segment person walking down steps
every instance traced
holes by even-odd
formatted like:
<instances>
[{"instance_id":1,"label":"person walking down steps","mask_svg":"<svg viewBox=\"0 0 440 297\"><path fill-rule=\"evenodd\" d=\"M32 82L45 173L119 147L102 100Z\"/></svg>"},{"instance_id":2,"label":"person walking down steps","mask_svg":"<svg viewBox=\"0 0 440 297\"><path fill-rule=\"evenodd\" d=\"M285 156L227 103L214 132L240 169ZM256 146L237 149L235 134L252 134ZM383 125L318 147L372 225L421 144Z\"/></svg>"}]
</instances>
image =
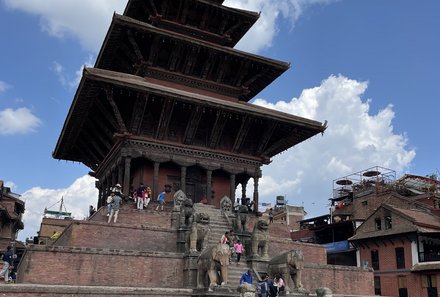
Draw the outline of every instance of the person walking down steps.
<instances>
[{"instance_id":1,"label":"person walking down steps","mask_svg":"<svg viewBox=\"0 0 440 297\"><path fill-rule=\"evenodd\" d=\"M165 193L164 191L159 194L157 199L158 203L157 208L156 206L156 211L159 210L159 206L162 212L163 210L163 209L165 201L164 198L165 200Z\"/></svg>"},{"instance_id":2,"label":"person walking down steps","mask_svg":"<svg viewBox=\"0 0 440 297\"><path fill-rule=\"evenodd\" d=\"M122 198L117 194L119 193L115 193L115 194L113 197L113 201L111 209L110 215L108 218L108 223L110 223L113 216L114 218L114 223L116 223L122 200Z\"/></svg>"}]
</instances>

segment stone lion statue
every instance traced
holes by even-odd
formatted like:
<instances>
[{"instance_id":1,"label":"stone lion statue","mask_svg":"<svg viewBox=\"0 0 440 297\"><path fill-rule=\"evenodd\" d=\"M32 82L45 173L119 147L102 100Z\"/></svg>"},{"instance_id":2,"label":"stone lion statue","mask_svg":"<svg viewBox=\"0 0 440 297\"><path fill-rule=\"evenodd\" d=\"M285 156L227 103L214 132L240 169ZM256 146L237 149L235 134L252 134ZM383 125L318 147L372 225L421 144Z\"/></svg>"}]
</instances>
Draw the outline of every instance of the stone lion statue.
<instances>
[{"instance_id":1,"label":"stone lion statue","mask_svg":"<svg viewBox=\"0 0 440 297\"><path fill-rule=\"evenodd\" d=\"M255 224L251 237L251 256L256 257L256 256L264 258L268 258L268 250L269 240L268 223L264 220L260 220Z\"/></svg>"},{"instance_id":2,"label":"stone lion statue","mask_svg":"<svg viewBox=\"0 0 440 297\"><path fill-rule=\"evenodd\" d=\"M279 273L285 277L285 288L286 292L290 292L293 289L299 290L304 288L301 282L304 258L302 250L291 250L281 254L273 258L269 262L269 271L271 275L275 275Z\"/></svg>"},{"instance_id":3,"label":"stone lion statue","mask_svg":"<svg viewBox=\"0 0 440 297\"><path fill-rule=\"evenodd\" d=\"M232 212L233 205L231 199L229 197L225 196L220 200L220 207L223 212L228 213Z\"/></svg>"},{"instance_id":4,"label":"stone lion statue","mask_svg":"<svg viewBox=\"0 0 440 297\"><path fill-rule=\"evenodd\" d=\"M194 220L194 213L193 202L190 198L185 198L180 208L180 226L183 227L187 227L191 226Z\"/></svg>"},{"instance_id":5,"label":"stone lion statue","mask_svg":"<svg viewBox=\"0 0 440 297\"><path fill-rule=\"evenodd\" d=\"M197 287L200 288L206 287L205 278L206 274L208 274L209 280L209 288L211 289L219 285L226 285L228 278L229 252L229 245L219 243L219 244L209 246L204 249L201 253L199 257L197 262L198 266L197 279Z\"/></svg>"},{"instance_id":6,"label":"stone lion statue","mask_svg":"<svg viewBox=\"0 0 440 297\"><path fill-rule=\"evenodd\" d=\"M245 205L240 205L238 208L236 215L235 221L234 223L235 227L235 231L240 231L245 232L246 230L246 226L248 222L249 219L248 216L249 211L247 206Z\"/></svg>"},{"instance_id":7,"label":"stone lion statue","mask_svg":"<svg viewBox=\"0 0 440 297\"><path fill-rule=\"evenodd\" d=\"M205 213L199 213L195 215L195 222L192 226L191 231L187 239L188 247L190 253L193 252L201 251L206 248L208 242L210 230L209 224L210 220L209 215Z\"/></svg>"},{"instance_id":8,"label":"stone lion statue","mask_svg":"<svg viewBox=\"0 0 440 297\"><path fill-rule=\"evenodd\" d=\"M174 209L179 210L185 199L187 199L187 197L185 193L181 190L179 190L174 194L173 198L174 202Z\"/></svg>"}]
</instances>

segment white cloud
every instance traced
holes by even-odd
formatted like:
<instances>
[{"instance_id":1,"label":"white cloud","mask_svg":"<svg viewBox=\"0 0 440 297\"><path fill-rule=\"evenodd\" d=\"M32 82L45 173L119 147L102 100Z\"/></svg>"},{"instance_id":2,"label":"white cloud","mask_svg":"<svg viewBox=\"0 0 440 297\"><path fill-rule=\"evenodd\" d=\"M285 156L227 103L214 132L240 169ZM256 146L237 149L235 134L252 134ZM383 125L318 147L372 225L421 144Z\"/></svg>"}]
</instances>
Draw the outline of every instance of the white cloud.
<instances>
[{"instance_id":1,"label":"white cloud","mask_svg":"<svg viewBox=\"0 0 440 297\"><path fill-rule=\"evenodd\" d=\"M95 187L95 179L87 175L77 179L66 189L47 189L36 187L28 190L22 194L21 199L25 201L25 212L23 216L24 228L19 234L19 240L23 240L27 237L35 236L40 227L41 222L44 212L44 208L47 208L51 210L58 210L60 204L58 203L63 196L65 207L67 212L71 212L75 219L85 219L88 215L88 205L95 205L98 197L98 191Z\"/></svg>"},{"instance_id":2,"label":"white cloud","mask_svg":"<svg viewBox=\"0 0 440 297\"><path fill-rule=\"evenodd\" d=\"M4 81L0 81L0 93L4 92L9 88L11 87L5 82Z\"/></svg>"},{"instance_id":3,"label":"white cloud","mask_svg":"<svg viewBox=\"0 0 440 297\"><path fill-rule=\"evenodd\" d=\"M23 107L15 110L9 108L0 111L0 135L26 134L31 132L35 132L37 128L41 125L41 120L33 114L28 108Z\"/></svg>"},{"instance_id":4,"label":"white cloud","mask_svg":"<svg viewBox=\"0 0 440 297\"><path fill-rule=\"evenodd\" d=\"M276 36L279 30L277 26L277 19L278 21L280 16L289 21L292 27L293 27L305 10L314 5L320 5L329 4L340 0L225 0L224 5L228 6L252 11L261 12L260 18L238 44L237 48L252 52L258 52L264 49L272 47L272 39Z\"/></svg>"},{"instance_id":5,"label":"white cloud","mask_svg":"<svg viewBox=\"0 0 440 297\"><path fill-rule=\"evenodd\" d=\"M93 67L94 60L94 56L92 55L88 55L88 56L81 67L75 72L75 74L74 78L71 78L66 72L65 68L61 64L54 60L51 70L55 73L58 78L59 82L64 86L70 88L76 88L78 85L81 79L83 70L85 67Z\"/></svg>"},{"instance_id":6,"label":"white cloud","mask_svg":"<svg viewBox=\"0 0 440 297\"><path fill-rule=\"evenodd\" d=\"M3 0L7 7L23 11L40 17L40 24L42 29L52 36L59 38L72 37L77 38L85 49L96 52L100 47L111 20L114 11L122 13L126 5L127 1L115 0L65 0L61 1L55 0Z\"/></svg>"},{"instance_id":7,"label":"white cloud","mask_svg":"<svg viewBox=\"0 0 440 297\"><path fill-rule=\"evenodd\" d=\"M379 166L396 170L398 176L406 170L415 156L415 149L407 149L407 136L393 133L392 121L394 116L391 104L375 114L369 114L369 108L370 100L362 100L362 96L368 87L368 83L355 81L340 75L331 76L322 82L320 86L304 90L299 98L294 98L289 102L280 101L275 103L270 103L263 99L255 99L255 104L301 116L321 121L328 120L328 127L323 136L318 135L298 145L275 157L270 165L263 167L263 176L260 182L260 200L273 203L277 195L286 195L290 204L299 205L304 204L308 213L314 216L328 211L323 207L332 194L332 180L375 166ZM252 179L247 186L248 196L252 196L253 184Z\"/></svg>"}]
</instances>

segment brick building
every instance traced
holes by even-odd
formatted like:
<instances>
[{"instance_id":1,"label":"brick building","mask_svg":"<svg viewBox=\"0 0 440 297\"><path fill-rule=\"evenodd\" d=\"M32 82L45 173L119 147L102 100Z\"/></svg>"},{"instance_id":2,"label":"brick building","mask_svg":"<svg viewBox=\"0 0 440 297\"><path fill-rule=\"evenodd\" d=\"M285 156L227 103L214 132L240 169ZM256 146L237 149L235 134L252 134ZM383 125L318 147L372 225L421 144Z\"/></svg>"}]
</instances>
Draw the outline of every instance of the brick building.
<instances>
[{"instance_id":1,"label":"brick building","mask_svg":"<svg viewBox=\"0 0 440 297\"><path fill-rule=\"evenodd\" d=\"M4 251L7 246L11 246L20 257L24 250L24 246L23 243L16 240L18 232L24 228L22 220L22 215L25 209L25 205L24 201L20 199L20 195L12 192L10 188L5 186L3 181L0 179L0 251Z\"/></svg>"},{"instance_id":2,"label":"brick building","mask_svg":"<svg viewBox=\"0 0 440 297\"><path fill-rule=\"evenodd\" d=\"M421 297L437 297L440 280L440 218L427 211L396 207L388 204L383 204L356 230L356 234L348 240L358 248L358 255L360 263L365 267L372 267L374 271L374 278L375 294L380 295L404 297L410 296Z\"/></svg>"}]
</instances>

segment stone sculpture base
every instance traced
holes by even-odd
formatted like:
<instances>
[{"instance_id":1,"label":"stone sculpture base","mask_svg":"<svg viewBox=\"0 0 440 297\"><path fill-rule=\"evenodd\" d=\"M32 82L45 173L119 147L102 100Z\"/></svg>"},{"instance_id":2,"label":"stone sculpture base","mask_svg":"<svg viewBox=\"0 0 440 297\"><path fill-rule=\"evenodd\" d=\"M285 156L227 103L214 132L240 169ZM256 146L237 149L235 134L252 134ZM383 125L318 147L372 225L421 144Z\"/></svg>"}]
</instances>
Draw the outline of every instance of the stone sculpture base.
<instances>
[{"instance_id":1,"label":"stone sculpture base","mask_svg":"<svg viewBox=\"0 0 440 297\"><path fill-rule=\"evenodd\" d=\"M223 296L227 297L228 296L232 296L236 297L237 296L237 292L231 288L218 286L220 287L218 287L212 288L211 292L208 288L194 289L193 292L192 297L196 297L215 296Z\"/></svg>"},{"instance_id":2,"label":"stone sculpture base","mask_svg":"<svg viewBox=\"0 0 440 297\"><path fill-rule=\"evenodd\" d=\"M191 232L191 229L186 227L182 227L177 230L177 251L181 253L185 253L186 251L186 239L187 235Z\"/></svg>"},{"instance_id":3,"label":"stone sculpture base","mask_svg":"<svg viewBox=\"0 0 440 297\"><path fill-rule=\"evenodd\" d=\"M248 266L255 271L257 271L261 276L261 273L268 272L268 267L269 259L263 259L259 257L248 257L246 263L247 261Z\"/></svg>"},{"instance_id":4,"label":"stone sculpture base","mask_svg":"<svg viewBox=\"0 0 440 297\"><path fill-rule=\"evenodd\" d=\"M183 270L184 284L186 288L193 288L197 287L197 278L198 266L197 262L199 255L199 253L191 253L184 256L184 268Z\"/></svg>"}]
</instances>

